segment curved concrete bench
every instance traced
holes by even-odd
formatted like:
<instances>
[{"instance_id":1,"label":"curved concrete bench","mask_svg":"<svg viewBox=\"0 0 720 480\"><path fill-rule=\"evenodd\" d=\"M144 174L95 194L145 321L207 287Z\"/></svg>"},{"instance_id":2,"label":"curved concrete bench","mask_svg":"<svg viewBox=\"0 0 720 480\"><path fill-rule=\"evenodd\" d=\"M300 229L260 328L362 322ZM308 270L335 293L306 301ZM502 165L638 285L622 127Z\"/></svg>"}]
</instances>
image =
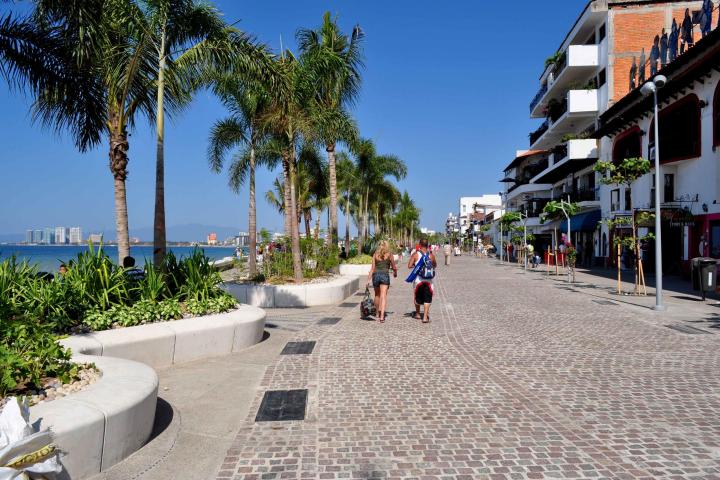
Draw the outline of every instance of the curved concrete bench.
<instances>
[{"instance_id":1,"label":"curved concrete bench","mask_svg":"<svg viewBox=\"0 0 720 480\"><path fill-rule=\"evenodd\" d=\"M221 287L236 298L238 302L263 308L285 308L336 305L357 291L359 284L358 276L345 276L340 278L326 282L297 285L262 285L225 283Z\"/></svg>"},{"instance_id":2,"label":"curved concrete bench","mask_svg":"<svg viewBox=\"0 0 720 480\"><path fill-rule=\"evenodd\" d=\"M152 432L157 401L158 377L153 369L141 363L116 358L81 355L74 355L73 360L79 362L93 362L103 372L103 376L84 390L56 400L31 407L30 412L31 422L39 422L39 429L49 428L53 431L55 442L63 453L62 460L65 470L60 478L82 479L106 469L130 455L146 443Z\"/></svg>"},{"instance_id":3,"label":"curved concrete bench","mask_svg":"<svg viewBox=\"0 0 720 480\"><path fill-rule=\"evenodd\" d=\"M161 367L202 358L225 355L258 343L262 339L266 315L263 310L249 305L241 305L238 309L230 312L174 321L156 323L71 336L61 340L61 344L71 349L75 353L119 358L137 361L153 367Z\"/></svg>"},{"instance_id":4,"label":"curved concrete bench","mask_svg":"<svg viewBox=\"0 0 720 480\"><path fill-rule=\"evenodd\" d=\"M367 276L369 273L371 268L371 264L341 264L339 267L339 271L341 275L348 276Z\"/></svg>"}]
</instances>

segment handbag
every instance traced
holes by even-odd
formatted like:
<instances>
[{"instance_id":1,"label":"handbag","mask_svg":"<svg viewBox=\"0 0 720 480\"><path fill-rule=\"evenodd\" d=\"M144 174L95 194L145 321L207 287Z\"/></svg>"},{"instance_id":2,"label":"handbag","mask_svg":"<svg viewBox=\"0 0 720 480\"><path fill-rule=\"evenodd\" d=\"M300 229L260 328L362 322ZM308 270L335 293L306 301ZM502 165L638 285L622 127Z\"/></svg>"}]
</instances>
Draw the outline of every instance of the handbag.
<instances>
[{"instance_id":1,"label":"handbag","mask_svg":"<svg viewBox=\"0 0 720 480\"><path fill-rule=\"evenodd\" d=\"M370 294L369 287L366 286L364 296L360 304L360 308L361 318L367 318L376 314L376 308L373 300Z\"/></svg>"}]
</instances>

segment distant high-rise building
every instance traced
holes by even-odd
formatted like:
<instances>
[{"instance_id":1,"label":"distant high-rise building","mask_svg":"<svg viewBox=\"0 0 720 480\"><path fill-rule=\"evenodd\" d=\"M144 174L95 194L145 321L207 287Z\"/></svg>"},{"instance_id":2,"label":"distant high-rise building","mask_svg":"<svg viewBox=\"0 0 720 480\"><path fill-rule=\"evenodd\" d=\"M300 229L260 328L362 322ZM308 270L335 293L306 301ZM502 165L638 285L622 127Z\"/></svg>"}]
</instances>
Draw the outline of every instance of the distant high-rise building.
<instances>
[{"instance_id":1,"label":"distant high-rise building","mask_svg":"<svg viewBox=\"0 0 720 480\"><path fill-rule=\"evenodd\" d=\"M82 238L82 231L80 227L71 227L69 231L69 243L74 244L79 244L83 243Z\"/></svg>"},{"instance_id":2,"label":"distant high-rise building","mask_svg":"<svg viewBox=\"0 0 720 480\"><path fill-rule=\"evenodd\" d=\"M245 247L249 245L249 233L245 232L240 232L238 233L240 234L235 237L235 245L241 247Z\"/></svg>"},{"instance_id":3,"label":"distant high-rise building","mask_svg":"<svg viewBox=\"0 0 720 480\"><path fill-rule=\"evenodd\" d=\"M25 239L25 243L28 244L34 243L33 240L33 231L31 230L26 230Z\"/></svg>"},{"instance_id":4,"label":"distant high-rise building","mask_svg":"<svg viewBox=\"0 0 720 480\"><path fill-rule=\"evenodd\" d=\"M43 239L42 243L47 244L54 244L55 242L55 232L53 228L47 227L44 230L43 235Z\"/></svg>"},{"instance_id":5,"label":"distant high-rise building","mask_svg":"<svg viewBox=\"0 0 720 480\"><path fill-rule=\"evenodd\" d=\"M88 237L88 242L92 243L93 244L99 244L103 242L103 234L101 233L91 233Z\"/></svg>"},{"instance_id":6,"label":"distant high-rise building","mask_svg":"<svg viewBox=\"0 0 720 480\"><path fill-rule=\"evenodd\" d=\"M33 238L32 243L42 243L43 235L43 234L42 230L36 229L33 232Z\"/></svg>"},{"instance_id":7,"label":"distant high-rise building","mask_svg":"<svg viewBox=\"0 0 720 480\"><path fill-rule=\"evenodd\" d=\"M217 234L215 233L210 233L207 237L207 244L210 245L217 245Z\"/></svg>"},{"instance_id":8,"label":"distant high-rise building","mask_svg":"<svg viewBox=\"0 0 720 480\"><path fill-rule=\"evenodd\" d=\"M65 227L56 227L55 230L55 243L58 244L65 244L67 243L69 234L69 230Z\"/></svg>"}]
</instances>

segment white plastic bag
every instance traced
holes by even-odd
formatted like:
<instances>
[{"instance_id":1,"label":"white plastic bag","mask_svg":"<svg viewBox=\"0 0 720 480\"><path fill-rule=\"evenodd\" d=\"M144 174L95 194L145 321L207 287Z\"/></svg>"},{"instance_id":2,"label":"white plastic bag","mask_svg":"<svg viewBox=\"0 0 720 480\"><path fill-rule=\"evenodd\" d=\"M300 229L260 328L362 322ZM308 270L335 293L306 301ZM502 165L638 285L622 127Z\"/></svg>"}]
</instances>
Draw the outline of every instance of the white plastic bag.
<instances>
[{"instance_id":1,"label":"white plastic bag","mask_svg":"<svg viewBox=\"0 0 720 480\"><path fill-rule=\"evenodd\" d=\"M0 480L18 480L54 478L54 475L61 472L62 466L58 458L58 452L52 441L52 434L47 430L35 432L29 421L29 409L26 403L21 405L19 398L11 397L0 411Z\"/></svg>"}]
</instances>

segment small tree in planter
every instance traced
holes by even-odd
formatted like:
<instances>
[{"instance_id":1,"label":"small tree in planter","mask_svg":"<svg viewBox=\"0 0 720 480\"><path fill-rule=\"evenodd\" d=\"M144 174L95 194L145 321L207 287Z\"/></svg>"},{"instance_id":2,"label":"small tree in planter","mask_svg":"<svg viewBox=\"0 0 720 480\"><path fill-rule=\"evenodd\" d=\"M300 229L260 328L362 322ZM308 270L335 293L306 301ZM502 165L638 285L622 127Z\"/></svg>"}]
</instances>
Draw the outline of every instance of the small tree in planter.
<instances>
[{"instance_id":1,"label":"small tree in planter","mask_svg":"<svg viewBox=\"0 0 720 480\"><path fill-rule=\"evenodd\" d=\"M513 225L521 221L521 216L519 212L507 212L499 219L502 230L509 233L513 231ZM510 244L505 242L503 238L501 238L502 247L507 255L507 246ZM512 236L510 241L512 243ZM508 257L508 261L510 260Z\"/></svg>"},{"instance_id":2,"label":"small tree in planter","mask_svg":"<svg viewBox=\"0 0 720 480\"><path fill-rule=\"evenodd\" d=\"M600 183L607 185L623 186L628 190L636 180L650 172L651 166L649 160L639 157L627 158L620 162L598 162L593 169L601 175ZM632 237L629 241L616 238L615 245L619 250L623 245L631 249L634 255L635 285L634 293L639 294L641 282L644 288L644 276L640 254L640 245L641 241L651 238L651 234L639 239L637 232L638 224L648 224L654 219L654 215L648 212L640 212L637 216L634 208L630 217L619 217L608 223L614 229L621 225L631 225ZM621 293L621 265L618 259L618 293ZM657 180L655 188L659 188Z\"/></svg>"},{"instance_id":3,"label":"small tree in planter","mask_svg":"<svg viewBox=\"0 0 720 480\"><path fill-rule=\"evenodd\" d=\"M551 201L546 204L540 217L541 224L546 222L566 219L568 224L568 241L571 242L570 217L576 214L580 208L576 203L561 200L559 201ZM568 281L571 281L570 276L571 270L574 276L574 263L571 269L568 270ZM568 263L570 259L570 252L566 251ZM575 259L577 255L577 252L573 249Z\"/></svg>"}]
</instances>

